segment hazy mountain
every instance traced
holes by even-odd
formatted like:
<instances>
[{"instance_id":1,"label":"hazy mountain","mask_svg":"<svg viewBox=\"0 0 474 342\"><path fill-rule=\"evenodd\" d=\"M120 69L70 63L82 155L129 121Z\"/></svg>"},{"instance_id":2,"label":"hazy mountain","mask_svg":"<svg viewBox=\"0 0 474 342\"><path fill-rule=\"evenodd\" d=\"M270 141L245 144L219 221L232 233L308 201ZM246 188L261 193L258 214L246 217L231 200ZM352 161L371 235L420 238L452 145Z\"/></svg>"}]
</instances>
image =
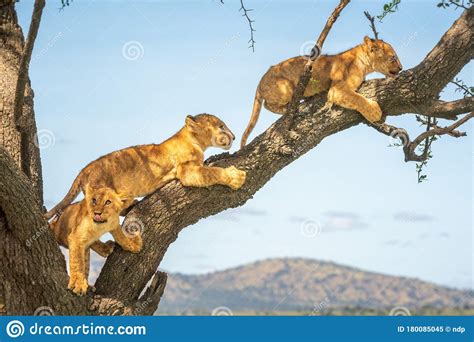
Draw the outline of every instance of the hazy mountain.
<instances>
[{"instance_id":1,"label":"hazy mountain","mask_svg":"<svg viewBox=\"0 0 474 342\"><path fill-rule=\"evenodd\" d=\"M439 308L474 308L473 291L458 290L411 278L391 276L361 270L328 262L296 258L287 259L270 259L226 270L203 275L170 274L164 295L159 308L160 314L171 313L175 314L192 313L210 314L215 308L224 307L236 312L268 312L302 311L323 314L327 311L342 308L367 308L379 310L402 306L412 310L424 307Z\"/></svg>"}]
</instances>

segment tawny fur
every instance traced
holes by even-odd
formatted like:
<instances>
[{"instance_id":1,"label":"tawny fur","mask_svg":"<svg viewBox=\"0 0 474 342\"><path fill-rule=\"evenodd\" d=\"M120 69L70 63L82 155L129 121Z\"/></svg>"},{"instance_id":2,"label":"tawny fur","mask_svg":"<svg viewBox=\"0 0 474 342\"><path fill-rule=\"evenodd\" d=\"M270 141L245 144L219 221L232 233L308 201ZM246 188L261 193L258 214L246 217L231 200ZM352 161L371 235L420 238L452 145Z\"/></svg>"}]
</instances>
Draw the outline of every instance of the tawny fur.
<instances>
[{"instance_id":1,"label":"tawny fur","mask_svg":"<svg viewBox=\"0 0 474 342\"><path fill-rule=\"evenodd\" d=\"M382 111L377 102L368 99L356 92L368 73L379 72L387 76L394 76L402 70L402 66L394 50L391 45L381 40L375 40L365 37L364 43L337 55L321 55L313 65L311 78L304 92L305 98L328 90L327 105L336 104L346 108L356 110L364 116L368 121L373 122L379 121L382 116ZM307 56L299 56L284 61L270 68L262 78L257 88L251 119L242 137L241 147L245 146L248 138L256 124L260 113L262 104L269 111L279 114L285 114L301 75L307 62Z\"/></svg>"},{"instance_id":2,"label":"tawny fur","mask_svg":"<svg viewBox=\"0 0 474 342\"><path fill-rule=\"evenodd\" d=\"M95 189L87 187L85 198L79 202L69 205L59 217L51 222L50 226L59 244L69 249L69 264L70 276L68 288L78 295L86 294L88 287L88 281L90 249L94 249L100 256L107 257L113 250L115 245L113 241L102 242L98 239L105 233L110 232L118 244L125 250L136 253L140 252L142 245L141 236L137 235L129 238L123 233L119 220L119 214L122 210L130 205L132 200L120 198L113 190L106 188Z\"/></svg>"},{"instance_id":3,"label":"tawny fur","mask_svg":"<svg viewBox=\"0 0 474 342\"><path fill-rule=\"evenodd\" d=\"M172 180L177 179L185 186L205 187L217 184L225 185L235 190L240 188L244 184L246 173L232 166L225 168L203 166L204 151L211 146L229 149L235 137L226 125L217 117L207 114L201 114L194 117L187 116L185 126L172 137L160 144L134 146L110 153L88 164L77 176L65 198L45 215L48 220L73 201L81 190L84 191L86 185L96 188L108 187L123 196L132 198L144 196L151 193Z\"/></svg>"}]
</instances>

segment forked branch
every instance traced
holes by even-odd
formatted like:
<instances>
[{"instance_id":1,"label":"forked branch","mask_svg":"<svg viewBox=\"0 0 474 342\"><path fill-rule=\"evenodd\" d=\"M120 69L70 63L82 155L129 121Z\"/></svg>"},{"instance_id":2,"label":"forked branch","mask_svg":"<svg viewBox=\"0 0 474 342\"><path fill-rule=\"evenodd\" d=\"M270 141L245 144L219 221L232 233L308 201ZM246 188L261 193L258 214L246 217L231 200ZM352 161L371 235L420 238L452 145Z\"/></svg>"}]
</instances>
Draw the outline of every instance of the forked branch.
<instances>
[{"instance_id":1,"label":"forked branch","mask_svg":"<svg viewBox=\"0 0 474 342\"><path fill-rule=\"evenodd\" d=\"M469 120L474 116L474 112L471 112L459 120L447 127L440 127L435 123L433 124L421 118L417 120L427 125L427 130L418 136L413 140L410 139L409 135L405 129L396 127L385 123L379 124L372 124L372 127L383 134L400 140L403 147L406 162L410 161L423 162L428 158L429 144L426 140L434 136L448 135L457 138L465 136L467 133L455 130L460 126ZM417 155L416 151L417 147L425 140L425 145L422 153Z\"/></svg>"}]
</instances>

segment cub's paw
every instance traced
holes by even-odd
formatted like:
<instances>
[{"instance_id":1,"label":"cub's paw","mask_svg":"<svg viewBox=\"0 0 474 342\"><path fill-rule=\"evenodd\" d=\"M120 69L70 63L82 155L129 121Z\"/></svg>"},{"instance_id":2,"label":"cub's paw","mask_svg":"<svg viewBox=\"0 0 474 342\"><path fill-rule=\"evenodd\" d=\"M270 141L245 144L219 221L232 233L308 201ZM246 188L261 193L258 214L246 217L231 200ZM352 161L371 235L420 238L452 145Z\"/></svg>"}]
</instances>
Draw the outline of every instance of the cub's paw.
<instances>
[{"instance_id":1,"label":"cub's paw","mask_svg":"<svg viewBox=\"0 0 474 342\"><path fill-rule=\"evenodd\" d=\"M129 243L128 250L133 253L139 253L142 249L143 245L143 241L141 236L136 236L132 238L131 238Z\"/></svg>"},{"instance_id":2,"label":"cub's paw","mask_svg":"<svg viewBox=\"0 0 474 342\"><path fill-rule=\"evenodd\" d=\"M115 242L111 240L109 240L104 243L104 249L103 251L104 257L108 257L114 250L115 246Z\"/></svg>"},{"instance_id":3,"label":"cub's paw","mask_svg":"<svg viewBox=\"0 0 474 342\"><path fill-rule=\"evenodd\" d=\"M77 295L81 296L86 294L87 293L88 285L87 279L81 275L77 275L73 274L70 277L68 287L74 293Z\"/></svg>"},{"instance_id":4,"label":"cub's paw","mask_svg":"<svg viewBox=\"0 0 474 342\"><path fill-rule=\"evenodd\" d=\"M238 169L233 166L232 166L225 169L229 179L228 185L231 189L236 190L242 187L245 182L246 176L246 172Z\"/></svg>"},{"instance_id":5,"label":"cub's paw","mask_svg":"<svg viewBox=\"0 0 474 342\"><path fill-rule=\"evenodd\" d=\"M382 111L378 103L374 101L370 100L369 101L369 106L367 109L366 113L364 113L365 118L372 123L375 122L380 121L382 117Z\"/></svg>"}]
</instances>

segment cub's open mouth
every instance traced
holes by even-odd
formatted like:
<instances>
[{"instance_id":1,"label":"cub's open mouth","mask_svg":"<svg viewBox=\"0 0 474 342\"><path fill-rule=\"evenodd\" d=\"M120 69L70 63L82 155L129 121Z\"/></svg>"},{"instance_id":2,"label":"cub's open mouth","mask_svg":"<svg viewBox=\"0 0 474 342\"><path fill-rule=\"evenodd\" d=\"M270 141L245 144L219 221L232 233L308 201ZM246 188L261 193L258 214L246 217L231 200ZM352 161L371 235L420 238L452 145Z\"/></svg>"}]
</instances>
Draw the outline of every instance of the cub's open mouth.
<instances>
[{"instance_id":1,"label":"cub's open mouth","mask_svg":"<svg viewBox=\"0 0 474 342\"><path fill-rule=\"evenodd\" d=\"M397 71L389 71L390 76L394 76L398 75L399 72Z\"/></svg>"},{"instance_id":2,"label":"cub's open mouth","mask_svg":"<svg viewBox=\"0 0 474 342\"><path fill-rule=\"evenodd\" d=\"M93 215L93 220L95 223L99 223L99 224L107 222L107 220L100 217L101 216L96 215L94 217Z\"/></svg>"}]
</instances>

